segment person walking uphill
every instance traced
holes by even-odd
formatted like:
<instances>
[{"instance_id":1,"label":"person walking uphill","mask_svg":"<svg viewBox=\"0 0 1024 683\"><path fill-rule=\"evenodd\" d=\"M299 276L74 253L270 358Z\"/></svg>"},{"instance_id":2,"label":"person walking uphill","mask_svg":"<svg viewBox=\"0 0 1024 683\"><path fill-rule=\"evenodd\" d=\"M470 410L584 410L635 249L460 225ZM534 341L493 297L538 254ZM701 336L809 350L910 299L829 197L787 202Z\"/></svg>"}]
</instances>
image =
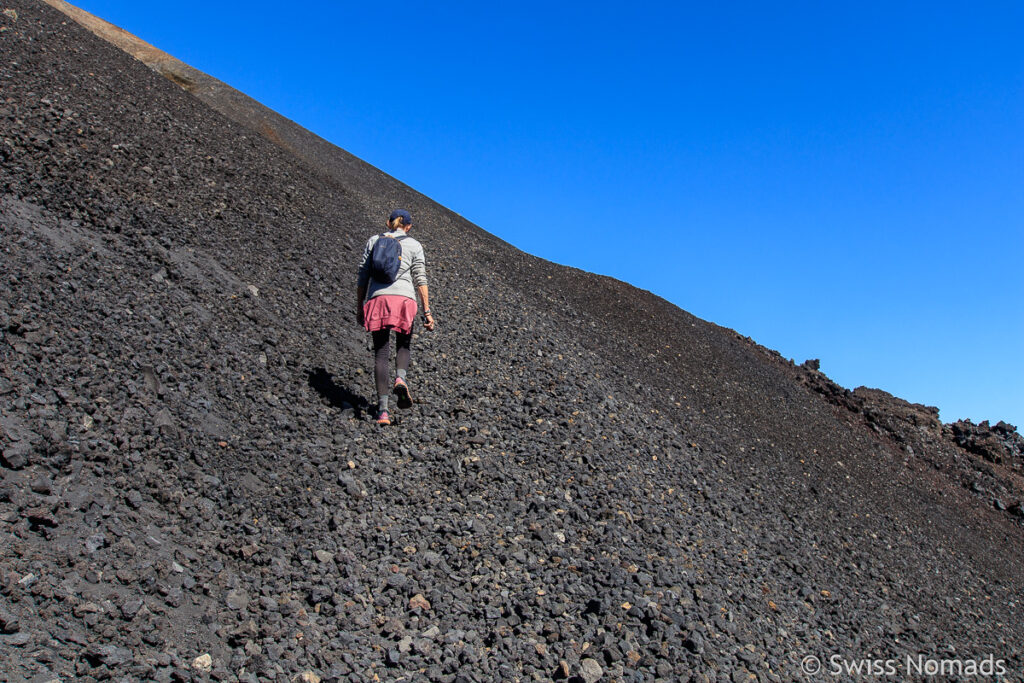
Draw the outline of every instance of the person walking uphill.
<instances>
[{"instance_id":1,"label":"person walking uphill","mask_svg":"<svg viewBox=\"0 0 1024 683\"><path fill-rule=\"evenodd\" d=\"M426 330L434 330L435 324L430 308L424 252L420 243L408 235L413 223L410 213L402 208L392 212L387 223L388 232L370 237L365 247L358 274L357 291L357 322L372 334L374 354L374 375L378 400L377 424L390 425L389 391L394 390L399 408L410 408L412 403L407 374L411 356L411 342L417 307L417 295L423 306L422 319ZM397 376L392 388L389 371L391 330L395 331Z\"/></svg>"}]
</instances>

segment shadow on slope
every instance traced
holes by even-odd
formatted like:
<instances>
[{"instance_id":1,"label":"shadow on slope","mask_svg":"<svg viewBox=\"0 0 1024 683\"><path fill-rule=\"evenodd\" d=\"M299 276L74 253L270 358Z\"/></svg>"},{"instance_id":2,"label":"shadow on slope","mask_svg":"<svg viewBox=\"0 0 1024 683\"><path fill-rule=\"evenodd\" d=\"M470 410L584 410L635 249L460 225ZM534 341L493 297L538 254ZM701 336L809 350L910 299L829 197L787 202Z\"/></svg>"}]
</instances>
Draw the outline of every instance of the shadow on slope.
<instances>
[{"instance_id":1,"label":"shadow on slope","mask_svg":"<svg viewBox=\"0 0 1024 683\"><path fill-rule=\"evenodd\" d=\"M352 392L347 388L335 383L331 374L325 368L318 368L308 371L308 384L333 407L337 408L343 412L347 410L352 411L355 418L359 419L369 410L370 405L366 398Z\"/></svg>"}]
</instances>

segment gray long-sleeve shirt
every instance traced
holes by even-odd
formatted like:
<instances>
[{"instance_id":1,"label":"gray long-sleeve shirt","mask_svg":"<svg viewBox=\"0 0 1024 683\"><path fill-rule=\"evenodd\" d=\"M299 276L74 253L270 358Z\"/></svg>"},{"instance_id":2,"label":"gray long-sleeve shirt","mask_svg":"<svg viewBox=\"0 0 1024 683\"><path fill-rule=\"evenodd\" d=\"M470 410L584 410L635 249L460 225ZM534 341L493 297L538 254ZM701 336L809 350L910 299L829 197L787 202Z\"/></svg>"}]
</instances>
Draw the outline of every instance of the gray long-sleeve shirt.
<instances>
[{"instance_id":1,"label":"gray long-sleeve shirt","mask_svg":"<svg viewBox=\"0 0 1024 683\"><path fill-rule=\"evenodd\" d=\"M379 234L371 236L365 246L358 274L358 287L367 287L367 299L382 295L396 295L416 299L416 287L427 286L427 281L424 250L421 244L402 230L396 230L385 234L393 236L405 236L400 241L402 249L402 257L396 279L390 284L379 282L370 277L371 255L374 244L381 238Z\"/></svg>"}]
</instances>

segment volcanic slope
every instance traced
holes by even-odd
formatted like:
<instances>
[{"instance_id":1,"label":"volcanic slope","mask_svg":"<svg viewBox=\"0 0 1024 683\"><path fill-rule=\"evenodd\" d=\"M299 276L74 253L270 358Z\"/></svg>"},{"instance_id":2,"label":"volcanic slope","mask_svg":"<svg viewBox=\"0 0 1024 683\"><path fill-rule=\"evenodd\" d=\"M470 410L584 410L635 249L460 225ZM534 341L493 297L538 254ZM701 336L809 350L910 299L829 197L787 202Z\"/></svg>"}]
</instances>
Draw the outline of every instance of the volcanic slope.
<instances>
[{"instance_id":1,"label":"volcanic slope","mask_svg":"<svg viewBox=\"0 0 1024 683\"><path fill-rule=\"evenodd\" d=\"M816 680L801 671L803 657L880 658L1001 659L1010 680L1024 673L1024 632L1018 604L1024 577L1016 460L992 463L942 440L923 414L916 455L884 424L898 412L911 424L922 410L867 411L890 398L844 392L814 372L625 284L530 257L340 150L324 154L223 114L42 3L4 0L0 17L0 440L0 670L10 680L366 680ZM365 335L354 323L354 273L364 240L395 205L410 207L426 250L438 330L416 336L411 377L417 402L392 429L378 429L368 414L373 388ZM1003 511L985 497L999 488Z\"/></svg>"}]
</instances>

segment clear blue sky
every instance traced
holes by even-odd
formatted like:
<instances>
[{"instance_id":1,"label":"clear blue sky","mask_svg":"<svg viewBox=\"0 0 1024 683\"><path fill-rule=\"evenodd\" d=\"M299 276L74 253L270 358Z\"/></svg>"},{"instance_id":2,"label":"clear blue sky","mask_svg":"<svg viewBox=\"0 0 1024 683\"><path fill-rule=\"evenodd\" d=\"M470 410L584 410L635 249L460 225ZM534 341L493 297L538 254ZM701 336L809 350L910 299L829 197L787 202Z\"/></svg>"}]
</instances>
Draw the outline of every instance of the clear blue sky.
<instances>
[{"instance_id":1,"label":"clear blue sky","mask_svg":"<svg viewBox=\"0 0 1024 683\"><path fill-rule=\"evenodd\" d=\"M795 359L820 358L822 370L845 387L878 387L906 399L939 407L943 421L1001 419L1024 426L1024 2L833 3L523 2L512 3L357 2L243 3L81 0L78 5L228 83L532 254L625 280ZM661 235L681 257L652 273L634 248L639 235Z\"/></svg>"}]
</instances>

